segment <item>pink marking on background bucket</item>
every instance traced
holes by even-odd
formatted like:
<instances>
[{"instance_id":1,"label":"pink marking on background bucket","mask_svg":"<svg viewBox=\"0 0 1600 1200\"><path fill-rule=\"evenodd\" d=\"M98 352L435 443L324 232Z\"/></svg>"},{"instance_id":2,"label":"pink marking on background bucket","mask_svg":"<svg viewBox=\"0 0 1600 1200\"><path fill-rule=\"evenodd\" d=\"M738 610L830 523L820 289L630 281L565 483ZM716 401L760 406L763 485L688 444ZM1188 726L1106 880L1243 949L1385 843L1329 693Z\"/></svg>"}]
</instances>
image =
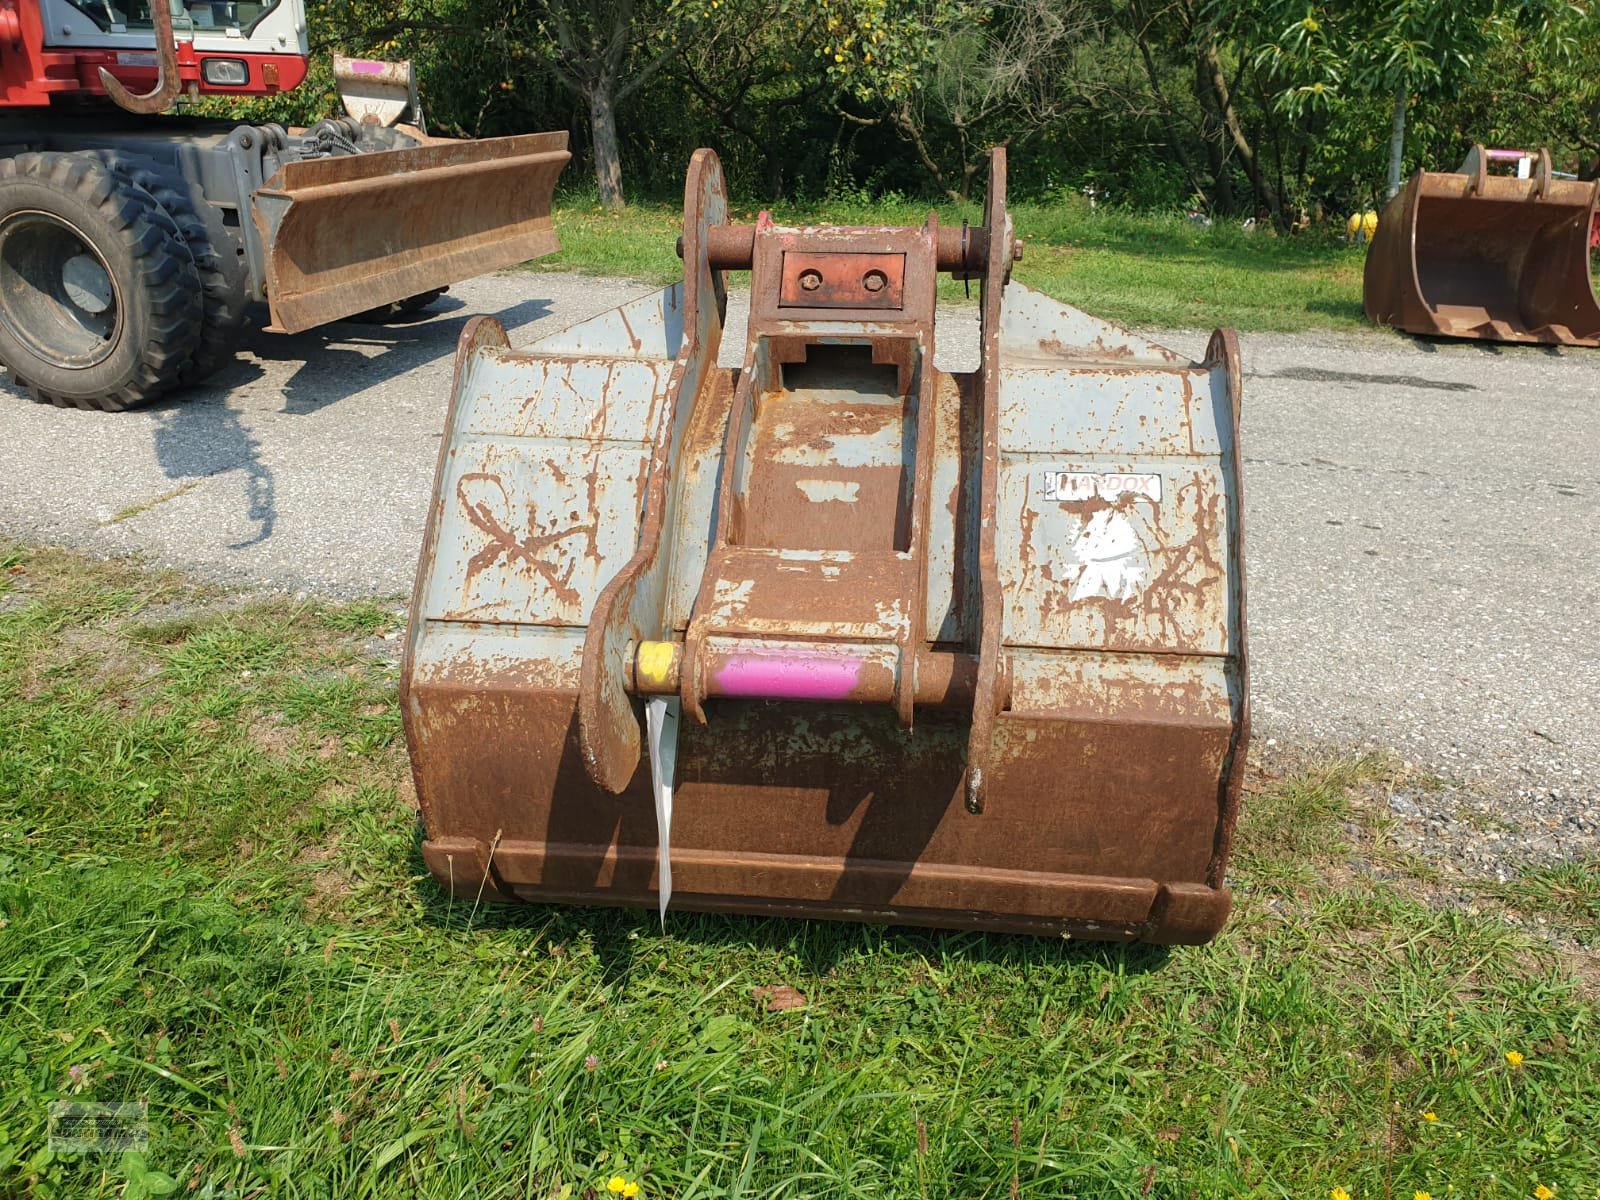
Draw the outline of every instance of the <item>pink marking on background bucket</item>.
<instances>
[{"instance_id":1,"label":"pink marking on background bucket","mask_svg":"<svg viewBox=\"0 0 1600 1200\"><path fill-rule=\"evenodd\" d=\"M349 60L349 68L352 72L360 74L379 74L383 73L388 64L382 61L366 60Z\"/></svg>"},{"instance_id":2,"label":"pink marking on background bucket","mask_svg":"<svg viewBox=\"0 0 1600 1200\"><path fill-rule=\"evenodd\" d=\"M732 698L809 700L818 701L847 699L857 685L863 664L860 659L826 652L791 651L780 655L772 653L734 654L714 676L714 692Z\"/></svg>"}]
</instances>

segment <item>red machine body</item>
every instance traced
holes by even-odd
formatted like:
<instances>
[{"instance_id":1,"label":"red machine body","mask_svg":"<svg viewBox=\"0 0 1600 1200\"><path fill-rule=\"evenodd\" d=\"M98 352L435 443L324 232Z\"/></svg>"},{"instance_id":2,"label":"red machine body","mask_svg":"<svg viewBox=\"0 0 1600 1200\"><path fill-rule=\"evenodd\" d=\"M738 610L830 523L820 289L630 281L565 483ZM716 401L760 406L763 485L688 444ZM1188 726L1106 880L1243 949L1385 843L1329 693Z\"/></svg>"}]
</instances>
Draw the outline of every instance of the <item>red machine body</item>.
<instances>
[{"instance_id":1,"label":"red machine body","mask_svg":"<svg viewBox=\"0 0 1600 1200\"><path fill-rule=\"evenodd\" d=\"M156 85L160 69L152 35L149 50L127 50L105 47L48 44L39 0L0 0L0 108L43 107L64 96L107 97L100 73L103 69L133 92L146 92ZM180 90L188 95L271 95L290 90L304 82L308 72L307 56L297 52L262 52L247 42L226 51L197 50L193 40L178 40L175 47ZM245 64L246 82L240 86L208 82L204 69L207 59L224 59Z\"/></svg>"}]
</instances>

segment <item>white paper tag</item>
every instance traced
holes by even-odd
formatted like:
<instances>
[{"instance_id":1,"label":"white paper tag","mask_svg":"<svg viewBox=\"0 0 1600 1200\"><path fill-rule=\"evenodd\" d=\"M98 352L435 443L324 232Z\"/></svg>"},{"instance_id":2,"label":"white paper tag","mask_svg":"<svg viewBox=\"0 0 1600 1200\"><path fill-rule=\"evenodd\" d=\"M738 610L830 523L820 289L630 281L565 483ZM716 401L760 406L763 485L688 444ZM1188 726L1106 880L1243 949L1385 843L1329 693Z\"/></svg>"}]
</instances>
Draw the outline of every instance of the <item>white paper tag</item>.
<instances>
[{"instance_id":1,"label":"white paper tag","mask_svg":"<svg viewBox=\"0 0 1600 1200\"><path fill-rule=\"evenodd\" d=\"M677 737L681 701L675 697L653 697L647 703L647 736L658 830L658 875L659 915L663 930L672 887L670 856L670 833L673 783L675 775Z\"/></svg>"}]
</instances>

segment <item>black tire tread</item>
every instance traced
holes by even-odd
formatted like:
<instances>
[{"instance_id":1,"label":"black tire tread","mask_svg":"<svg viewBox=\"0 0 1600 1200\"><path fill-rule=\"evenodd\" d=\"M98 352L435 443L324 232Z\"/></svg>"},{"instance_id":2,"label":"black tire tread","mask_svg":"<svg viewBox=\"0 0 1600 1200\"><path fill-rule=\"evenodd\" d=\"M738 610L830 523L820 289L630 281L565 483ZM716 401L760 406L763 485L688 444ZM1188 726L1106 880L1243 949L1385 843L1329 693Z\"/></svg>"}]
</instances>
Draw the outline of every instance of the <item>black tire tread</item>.
<instances>
[{"instance_id":1,"label":"black tire tread","mask_svg":"<svg viewBox=\"0 0 1600 1200\"><path fill-rule=\"evenodd\" d=\"M346 320L357 323L382 325L394 321L399 321L419 313L449 290L447 286L430 290L351 315Z\"/></svg>"},{"instance_id":2,"label":"black tire tread","mask_svg":"<svg viewBox=\"0 0 1600 1200\"><path fill-rule=\"evenodd\" d=\"M0 181L23 178L64 193L70 193L97 210L131 254L152 315L136 367L116 389L97 396L75 396L53 392L14 373L35 400L60 407L119 412L154 399L177 383L179 373L198 343L203 309L199 275L192 255L174 221L147 190L116 176L97 156L87 153L33 152L0 159Z\"/></svg>"},{"instance_id":3,"label":"black tire tread","mask_svg":"<svg viewBox=\"0 0 1600 1200\"><path fill-rule=\"evenodd\" d=\"M178 179L151 158L104 150L100 155L115 173L147 191L170 217L191 252L200 281L203 313L199 339L187 362L179 370L178 381L181 386L197 385L233 360L248 308L248 297L224 268L221 251L213 242L211 232Z\"/></svg>"}]
</instances>

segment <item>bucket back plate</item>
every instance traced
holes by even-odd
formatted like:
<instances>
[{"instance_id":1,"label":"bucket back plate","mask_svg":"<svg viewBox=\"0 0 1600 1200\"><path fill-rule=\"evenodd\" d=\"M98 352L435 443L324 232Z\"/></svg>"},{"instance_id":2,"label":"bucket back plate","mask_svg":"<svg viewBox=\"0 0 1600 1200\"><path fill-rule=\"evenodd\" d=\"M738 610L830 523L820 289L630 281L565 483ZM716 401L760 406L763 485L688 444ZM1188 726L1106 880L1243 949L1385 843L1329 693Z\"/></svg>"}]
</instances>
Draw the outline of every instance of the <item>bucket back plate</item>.
<instances>
[{"instance_id":1,"label":"bucket back plate","mask_svg":"<svg viewBox=\"0 0 1600 1200\"><path fill-rule=\"evenodd\" d=\"M683 283L518 350L486 319L464 332L414 599L403 677L403 706L433 874L463 895L654 907L659 863L650 763L640 748L640 703L653 694L682 699L670 843L674 907L1168 941L1204 941L1230 908L1224 875L1243 764L1247 717L1236 341L1220 332L1197 363L1004 279L1012 248L1001 192L983 231L895 230L789 230L764 221L744 235L753 311L741 368L717 367L725 291L709 256L726 216L719 168L703 150L690 173ZM933 268L970 259L982 266L984 367L967 375L933 367Z\"/></svg>"}]
</instances>

